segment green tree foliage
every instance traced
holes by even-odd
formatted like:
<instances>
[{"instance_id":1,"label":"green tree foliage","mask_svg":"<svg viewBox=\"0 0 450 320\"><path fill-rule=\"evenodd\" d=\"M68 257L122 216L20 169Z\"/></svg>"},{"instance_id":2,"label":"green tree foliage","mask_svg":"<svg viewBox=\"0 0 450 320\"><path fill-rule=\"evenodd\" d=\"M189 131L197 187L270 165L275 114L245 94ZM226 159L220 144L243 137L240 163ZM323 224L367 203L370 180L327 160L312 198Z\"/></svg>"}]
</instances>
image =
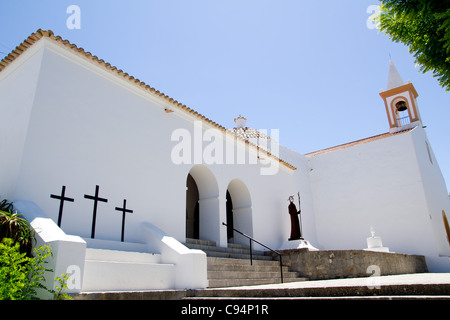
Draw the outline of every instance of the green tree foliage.
<instances>
[{"instance_id":1,"label":"green tree foliage","mask_svg":"<svg viewBox=\"0 0 450 320\"><path fill-rule=\"evenodd\" d=\"M419 66L422 73L431 71L438 80L440 84L446 91L450 91L450 0L379 0L382 4L380 13L375 19L379 24L380 30L389 36L391 40L402 43L408 46L411 54L415 57L415 61Z\"/></svg>"}]
</instances>

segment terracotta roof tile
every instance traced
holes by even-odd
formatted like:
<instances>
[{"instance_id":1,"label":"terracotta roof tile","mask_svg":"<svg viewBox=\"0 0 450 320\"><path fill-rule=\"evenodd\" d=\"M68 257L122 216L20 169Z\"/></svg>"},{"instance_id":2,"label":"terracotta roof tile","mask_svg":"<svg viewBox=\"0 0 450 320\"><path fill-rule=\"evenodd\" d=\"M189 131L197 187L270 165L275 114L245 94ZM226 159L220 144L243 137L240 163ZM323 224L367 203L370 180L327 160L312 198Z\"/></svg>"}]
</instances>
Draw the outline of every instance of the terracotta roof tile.
<instances>
[{"instance_id":1,"label":"terracotta roof tile","mask_svg":"<svg viewBox=\"0 0 450 320\"><path fill-rule=\"evenodd\" d=\"M305 154L305 156L310 157L318 155L335 151L355 146L386 138L411 131L414 128L393 133L389 133L389 132L374 136L359 140L332 147Z\"/></svg>"}]
</instances>

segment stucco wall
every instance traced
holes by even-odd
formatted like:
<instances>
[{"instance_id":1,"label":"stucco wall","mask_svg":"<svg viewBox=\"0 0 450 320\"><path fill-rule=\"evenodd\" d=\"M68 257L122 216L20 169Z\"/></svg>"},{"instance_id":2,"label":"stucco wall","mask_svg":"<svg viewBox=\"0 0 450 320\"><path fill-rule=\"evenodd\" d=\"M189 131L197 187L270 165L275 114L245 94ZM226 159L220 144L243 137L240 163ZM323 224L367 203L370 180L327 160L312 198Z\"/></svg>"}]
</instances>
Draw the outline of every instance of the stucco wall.
<instances>
[{"instance_id":1,"label":"stucco wall","mask_svg":"<svg viewBox=\"0 0 450 320\"><path fill-rule=\"evenodd\" d=\"M327 249L362 249L366 247L366 237L370 235L369 230L373 225L377 235L381 236L385 245L395 252L413 253L421 253L426 247L417 235L431 236L431 230L427 226L426 204L417 163L415 158L414 147L410 131L401 134L367 143L310 157L310 178L316 217L317 232L320 243Z\"/></svg>"},{"instance_id":2,"label":"stucco wall","mask_svg":"<svg viewBox=\"0 0 450 320\"><path fill-rule=\"evenodd\" d=\"M445 247L445 234L442 222L441 211L448 206L448 198L440 171L435 158L432 165L429 159L425 142L427 138L423 128L417 127L412 130L403 132L390 137L310 157L311 172L310 177L315 213L318 239L323 249L366 249L366 238L369 234L369 229L372 225L377 233L383 240L383 244L393 252L425 255L430 271L441 272L450 268L449 258L441 257L443 251L438 252L438 246Z\"/></svg>"},{"instance_id":3,"label":"stucco wall","mask_svg":"<svg viewBox=\"0 0 450 320\"><path fill-rule=\"evenodd\" d=\"M1 124L0 145L5 155L0 158L0 198L13 199L26 136L38 77L42 58L42 51L37 46L32 48L19 57L14 63L0 73L0 95L1 99L0 106L2 126Z\"/></svg>"},{"instance_id":4,"label":"stucco wall","mask_svg":"<svg viewBox=\"0 0 450 320\"><path fill-rule=\"evenodd\" d=\"M40 42L42 59L35 62L39 72L33 80L36 91L31 100L29 122L20 157L15 192L11 192L11 200L24 199L34 202L56 222L59 209L59 201L50 197L50 194L60 195L62 186L66 186L66 197L75 198L75 202L65 202L61 228L67 233L90 238L93 212L93 200L85 199L85 195L93 195L98 184L100 196L109 202L98 202L95 238L120 241L122 214L114 208L122 206L123 199L127 199L127 207L134 211L126 216L125 241L140 241L141 236L139 226L143 222L151 222L178 240L184 241L186 233L186 180L189 173L196 165L201 166L200 174L205 180L199 188L203 204L203 239L216 241L221 246L227 246L226 229L221 223L226 221L226 191L232 181L238 179L248 190L251 216L243 224L247 230L242 230L268 245L277 246L288 236L289 229L285 230L283 219L288 221L289 217L286 213L286 198L298 190L296 181L293 177L294 171L281 164L275 174L262 174L262 169L270 167L273 163L251 163L249 156L254 150L242 143L234 145L234 164L214 164L196 158L196 150L200 149L200 155L216 140L206 137L206 132L213 127L205 122L199 124L198 118L176 109L166 101L105 70L97 63L76 55L50 40L44 38ZM176 164L172 158L172 150L180 141L172 139L173 131L184 128L190 135L192 158L190 163ZM15 99L24 93L20 87L5 94L11 102L7 107L8 112L15 113ZM244 146L244 163L237 163L239 152ZM27 73L19 74L18 82L29 77ZM171 114L164 111L168 106L175 110ZM15 144L15 140L10 138L5 145ZM211 194L211 185L215 191Z\"/></svg>"}]
</instances>

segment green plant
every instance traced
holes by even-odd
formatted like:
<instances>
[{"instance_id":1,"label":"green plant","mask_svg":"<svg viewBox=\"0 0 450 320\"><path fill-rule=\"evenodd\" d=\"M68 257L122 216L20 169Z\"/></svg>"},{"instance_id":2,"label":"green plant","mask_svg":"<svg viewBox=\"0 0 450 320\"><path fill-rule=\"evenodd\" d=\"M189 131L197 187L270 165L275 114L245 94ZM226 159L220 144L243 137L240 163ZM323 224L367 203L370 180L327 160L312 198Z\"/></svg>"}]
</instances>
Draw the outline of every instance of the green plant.
<instances>
[{"instance_id":1,"label":"green plant","mask_svg":"<svg viewBox=\"0 0 450 320\"><path fill-rule=\"evenodd\" d=\"M0 202L0 211L12 211L13 209L13 203L11 202L9 202L5 199Z\"/></svg>"},{"instance_id":2,"label":"green plant","mask_svg":"<svg viewBox=\"0 0 450 320\"><path fill-rule=\"evenodd\" d=\"M44 266L48 263L48 258L52 256L50 246L46 245L35 248L32 253L33 240L35 240L34 230L21 214L12 211L14 206L5 199L0 202L0 300L33 300L38 299L38 290L40 289L53 294L56 299L70 299L70 296L63 291L68 290L67 281L70 276L66 273L54 279L60 283L55 287L57 291L48 288L44 285L45 281L45 273L54 271Z\"/></svg>"},{"instance_id":3,"label":"green plant","mask_svg":"<svg viewBox=\"0 0 450 320\"><path fill-rule=\"evenodd\" d=\"M27 265L31 258L27 257L25 253L20 253L19 243L14 243L12 239L4 238L0 245L0 300L15 300L24 299L23 290L27 285L28 281L27 270Z\"/></svg>"},{"instance_id":4,"label":"green plant","mask_svg":"<svg viewBox=\"0 0 450 320\"><path fill-rule=\"evenodd\" d=\"M66 273L65 273L60 276L62 277L55 277L55 281L57 281L59 285L55 285L56 291L54 291L55 299L56 300L58 300L71 299L70 295L69 295L63 291L68 290L67 280L68 281L70 277L70 275Z\"/></svg>"},{"instance_id":5,"label":"green plant","mask_svg":"<svg viewBox=\"0 0 450 320\"><path fill-rule=\"evenodd\" d=\"M59 286L56 286L57 291L48 288L44 285L46 272L51 272L54 270L44 267L48 263L47 258L52 256L50 246L46 245L35 248L33 257L27 257L26 253L21 253L19 243L15 243L11 238L4 238L0 245L0 300L39 300L37 290L41 289L55 295L55 299L66 299L71 297L63 291L68 288L66 282L70 275L64 274L54 280L59 281Z\"/></svg>"},{"instance_id":6,"label":"green plant","mask_svg":"<svg viewBox=\"0 0 450 320\"><path fill-rule=\"evenodd\" d=\"M29 300L37 300L37 289L41 289L50 293L54 293L52 289L48 289L43 283L45 283L45 273L54 271L51 269L43 267L48 263L47 258L51 257L52 255L49 245L45 245L34 249L34 257L29 259L26 270L27 274L28 281L22 291L24 299Z\"/></svg>"},{"instance_id":7,"label":"green plant","mask_svg":"<svg viewBox=\"0 0 450 320\"><path fill-rule=\"evenodd\" d=\"M31 256L32 243L34 239L34 232L27 220L22 217L23 215L16 212L10 211L0 211L0 241L4 238L11 238L13 242L17 242L20 244L21 252L26 253L30 258Z\"/></svg>"}]
</instances>

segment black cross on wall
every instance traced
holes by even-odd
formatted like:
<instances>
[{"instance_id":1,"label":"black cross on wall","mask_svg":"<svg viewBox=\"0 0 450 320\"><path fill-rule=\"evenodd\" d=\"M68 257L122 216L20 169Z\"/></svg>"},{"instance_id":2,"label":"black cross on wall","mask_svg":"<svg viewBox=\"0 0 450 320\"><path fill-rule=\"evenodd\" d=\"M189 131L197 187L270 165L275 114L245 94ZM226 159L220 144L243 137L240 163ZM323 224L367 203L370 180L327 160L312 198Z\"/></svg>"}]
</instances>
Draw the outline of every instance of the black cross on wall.
<instances>
[{"instance_id":1,"label":"black cross on wall","mask_svg":"<svg viewBox=\"0 0 450 320\"><path fill-rule=\"evenodd\" d=\"M95 229L97 210L97 205L99 201L102 202L108 202L108 200L104 198L100 198L99 195L99 187L100 186L96 185L95 196L87 195L85 193L84 198L92 200L94 200L93 215L92 227L91 234L91 238L94 238L95 236Z\"/></svg>"},{"instance_id":2,"label":"black cross on wall","mask_svg":"<svg viewBox=\"0 0 450 320\"><path fill-rule=\"evenodd\" d=\"M58 218L58 223L57 221L58 227L61 227L61 223L62 219L63 209L64 201L74 202L74 199L72 198L65 197L65 192L66 186L62 186L61 196L60 194L60 196L52 194L50 196L51 198L60 200L60 204Z\"/></svg>"},{"instance_id":3,"label":"black cross on wall","mask_svg":"<svg viewBox=\"0 0 450 320\"><path fill-rule=\"evenodd\" d=\"M96 219L98 202L108 202L108 200L104 198L99 197L99 187L97 184L95 190L95 195L84 195L84 198L94 201L93 212L92 227L91 234L91 238L95 238ZM62 227L61 226L64 204L65 201L74 202L73 198L66 197L65 193L66 191L66 186L62 186L61 195L50 194L51 198L60 200L59 212L58 217L58 227ZM122 212L122 222L121 237L121 241L124 242L125 222L126 214L134 211L127 208L127 201L128 200L124 199L122 208L118 207L115 207L115 210Z\"/></svg>"},{"instance_id":4,"label":"black cross on wall","mask_svg":"<svg viewBox=\"0 0 450 320\"><path fill-rule=\"evenodd\" d=\"M126 213L133 213L133 210L127 209L126 206L126 199L124 199L123 202L123 206L122 208L116 207L115 206L115 210L123 212L122 213L122 226L121 237L121 241L124 242L124 237L125 219Z\"/></svg>"}]
</instances>

